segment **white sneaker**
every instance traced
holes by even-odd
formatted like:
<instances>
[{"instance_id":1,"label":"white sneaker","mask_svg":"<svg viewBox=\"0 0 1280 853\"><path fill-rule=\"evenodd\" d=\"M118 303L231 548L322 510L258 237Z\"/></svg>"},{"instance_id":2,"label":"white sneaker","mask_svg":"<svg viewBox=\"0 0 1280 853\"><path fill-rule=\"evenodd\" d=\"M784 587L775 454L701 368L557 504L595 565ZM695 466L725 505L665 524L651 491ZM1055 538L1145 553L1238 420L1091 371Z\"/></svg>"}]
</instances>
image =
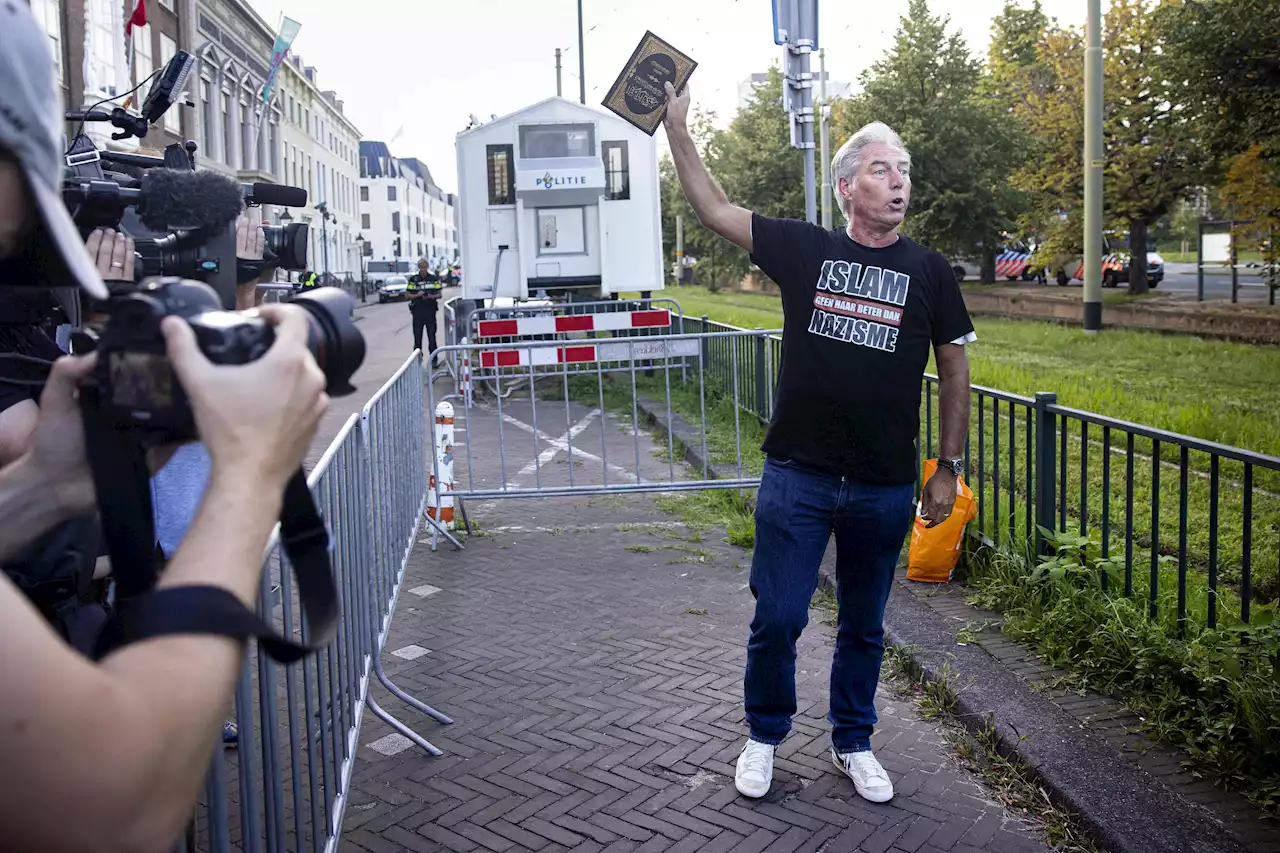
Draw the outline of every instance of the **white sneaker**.
<instances>
[{"instance_id":1,"label":"white sneaker","mask_svg":"<svg viewBox=\"0 0 1280 853\"><path fill-rule=\"evenodd\" d=\"M871 751L863 751L838 754L833 747L830 752L835 766L852 779L857 793L868 801L880 803L889 801L894 795L893 786L886 772Z\"/></svg>"},{"instance_id":2,"label":"white sneaker","mask_svg":"<svg viewBox=\"0 0 1280 853\"><path fill-rule=\"evenodd\" d=\"M745 796L758 799L768 793L772 780L775 746L754 741L749 739L741 752L737 762L735 778L735 785L738 791Z\"/></svg>"}]
</instances>

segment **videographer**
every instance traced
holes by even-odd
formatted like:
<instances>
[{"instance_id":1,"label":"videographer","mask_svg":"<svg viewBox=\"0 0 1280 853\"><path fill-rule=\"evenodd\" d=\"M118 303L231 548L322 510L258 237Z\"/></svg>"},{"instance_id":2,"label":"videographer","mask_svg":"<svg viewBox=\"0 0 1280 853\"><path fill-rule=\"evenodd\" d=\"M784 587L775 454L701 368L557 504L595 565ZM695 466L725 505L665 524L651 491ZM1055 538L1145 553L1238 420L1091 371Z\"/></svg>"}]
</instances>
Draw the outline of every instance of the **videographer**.
<instances>
[{"instance_id":1,"label":"videographer","mask_svg":"<svg viewBox=\"0 0 1280 853\"><path fill-rule=\"evenodd\" d=\"M67 646L8 578L0 577L0 774L9 782L0 801L0 849L7 851L164 850L178 837L195 800L243 659L244 642L213 635L171 635L124 645L96 665ZM271 305L258 310L275 328L275 341L264 356L244 366L215 366L203 356L187 323L170 315L162 324L168 360L186 393L211 463L208 492L190 529L159 582L159 587L212 586L226 590L248 608L254 605L264 547L281 509L283 487L299 467L327 405L324 375L307 349L308 317L299 307ZM80 323L78 304L66 291L76 284L97 299L107 292L58 194L61 108L48 39L23 3L0 5L0 293L48 280L65 285L60 299L70 323ZM77 387L94 369L96 356L58 359L39 399L32 427L17 459L0 469L0 562L6 561L60 523L95 510L95 490L87 459ZM112 235L107 269L114 269L117 238ZM97 257L101 259L106 235L98 239Z\"/></svg>"}]
</instances>

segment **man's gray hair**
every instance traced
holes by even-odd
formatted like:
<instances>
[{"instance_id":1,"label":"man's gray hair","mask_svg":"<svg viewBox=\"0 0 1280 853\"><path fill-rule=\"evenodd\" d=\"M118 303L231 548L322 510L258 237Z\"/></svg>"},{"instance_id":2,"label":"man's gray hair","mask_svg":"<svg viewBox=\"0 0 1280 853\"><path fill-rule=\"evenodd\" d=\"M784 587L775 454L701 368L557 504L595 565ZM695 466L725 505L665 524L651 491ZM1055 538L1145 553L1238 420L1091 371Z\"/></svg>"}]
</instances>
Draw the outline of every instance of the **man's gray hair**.
<instances>
[{"instance_id":1,"label":"man's gray hair","mask_svg":"<svg viewBox=\"0 0 1280 853\"><path fill-rule=\"evenodd\" d=\"M863 152L868 145L875 143L882 143L901 151L910 165L910 154L897 132L881 121L867 124L854 133L839 149L833 157L831 165L832 181L832 190L839 208L849 218L848 201L840 194L839 183L841 177L852 183L860 166Z\"/></svg>"}]
</instances>

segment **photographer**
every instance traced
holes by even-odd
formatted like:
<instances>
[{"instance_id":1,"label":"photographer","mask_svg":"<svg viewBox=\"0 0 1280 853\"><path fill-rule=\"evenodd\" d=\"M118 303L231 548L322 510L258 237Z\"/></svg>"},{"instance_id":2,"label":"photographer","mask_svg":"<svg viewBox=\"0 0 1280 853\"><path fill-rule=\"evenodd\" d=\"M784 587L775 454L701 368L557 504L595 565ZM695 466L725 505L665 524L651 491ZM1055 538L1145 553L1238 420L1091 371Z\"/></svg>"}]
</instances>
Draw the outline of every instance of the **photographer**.
<instances>
[{"instance_id":1,"label":"photographer","mask_svg":"<svg viewBox=\"0 0 1280 853\"><path fill-rule=\"evenodd\" d=\"M192 809L243 659L244 643L218 635L170 635L126 645L95 664L70 649L7 578L0 578L0 679L6 698L0 705L0 774L10 782L0 800L0 848L7 851L164 850L178 836ZM160 589L198 585L222 588L249 608L255 603L263 550L281 508L283 487L301 463L327 404L325 378L307 349L308 321L304 311L293 306L265 306L260 315L275 326L275 341L264 356L244 366L214 366L202 354L188 325L174 316L162 323L168 359L188 396L198 429L211 460L209 486L194 522L159 582ZM97 299L107 293L58 194L61 115L48 39L24 4L0 4L0 266L0 293L46 281L64 285L60 300L71 324L80 323L78 304L65 291L75 284ZM60 523L95 510L95 491L87 460L77 387L94 369L95 357L58 359L35 408L24 407L28 439L12 444L20 456L0 470L0 562L6 561ZM115 262L116 238L112 234L108 270ZM75 820L67 820L67 804L74 804Z\"/></svg>"}]
</instances>

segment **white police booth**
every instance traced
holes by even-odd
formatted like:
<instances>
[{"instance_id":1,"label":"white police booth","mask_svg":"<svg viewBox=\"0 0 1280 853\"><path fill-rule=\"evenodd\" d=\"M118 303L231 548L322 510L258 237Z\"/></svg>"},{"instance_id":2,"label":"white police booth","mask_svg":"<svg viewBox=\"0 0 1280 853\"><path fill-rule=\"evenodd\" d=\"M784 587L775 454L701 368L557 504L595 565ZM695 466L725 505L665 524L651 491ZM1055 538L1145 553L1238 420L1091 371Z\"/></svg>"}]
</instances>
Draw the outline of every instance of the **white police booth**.
<instances>
[{"instance_id":1,"label":"white police booth","mask_svg":"<svg viewBox=\"0 0 1280 853\"><path fill-rule=\"evenodd\" d=\"M663 277L656 140L611 113L559 97L553 97L459 133L456 140L463 298L469 300L523 300L544 293L549 297L608 298L620 292L661 290Z\"/></svg>"}]
</instances>

